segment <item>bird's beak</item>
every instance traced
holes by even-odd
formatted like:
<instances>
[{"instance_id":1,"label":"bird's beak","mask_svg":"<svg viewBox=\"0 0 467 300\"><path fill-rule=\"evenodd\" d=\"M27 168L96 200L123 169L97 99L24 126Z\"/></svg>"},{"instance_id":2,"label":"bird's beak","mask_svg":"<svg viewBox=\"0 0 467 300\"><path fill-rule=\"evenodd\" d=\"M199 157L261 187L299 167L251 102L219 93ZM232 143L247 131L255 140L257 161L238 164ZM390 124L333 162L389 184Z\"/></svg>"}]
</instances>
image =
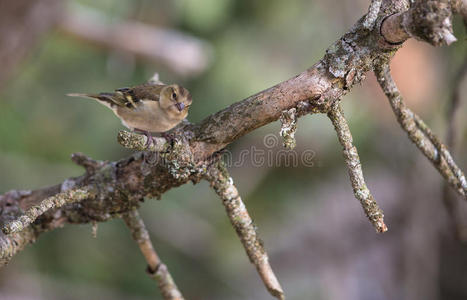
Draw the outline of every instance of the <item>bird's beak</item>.
<instances>
[{"instance_id":1,"label":"bird's beak","mask_svg":"<svg viewBox=\"0 0 467 300\"><path fill-rule=\"evenodd\" d=\"M181 103L176 103L175 105L180 112L184 110L185 106L185 104L180 102Z\"/></svg>"}]
</instances>

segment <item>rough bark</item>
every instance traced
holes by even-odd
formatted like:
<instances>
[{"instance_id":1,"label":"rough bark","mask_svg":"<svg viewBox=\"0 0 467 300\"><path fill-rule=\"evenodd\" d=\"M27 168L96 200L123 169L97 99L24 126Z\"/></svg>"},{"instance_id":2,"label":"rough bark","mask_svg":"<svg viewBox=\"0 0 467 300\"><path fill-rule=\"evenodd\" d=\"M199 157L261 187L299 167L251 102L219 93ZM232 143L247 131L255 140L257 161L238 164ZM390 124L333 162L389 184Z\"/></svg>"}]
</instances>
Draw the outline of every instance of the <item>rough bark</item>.
<instances>
[{"instance_id":1,"label":"rough bark","mask_svg":"<svg viewBox=\"0 0 467 300\"><path fill-rule=\"evenodd\" d=\"M381 35L381 25L387 17L407 11L412 14L415 8L409 9L409 2L400 0L392 1L387 0L382 2L372 31L363 25L365 17L361 18L348 32L328 48L323 58L312 67L292 78L234 104L208 117L199 124L187 124L177 129L177 134L180 138L172 145L168 145L167 152L160 153L164 163L154 164L148 161L149 154L137 153L118 161L89 163L85 174L75 178L70 178L54 186L32 191L12 191L0 196L0 223L5 224L15 219L31 206L41 203L44 199L73 188L89 187L91 196L82 201L65 205L48 211L38 217L34 223L21 232L10 235L0 235L0 253L1 263L6 264L12 256L39 237L41 233L69 224L101 222L127 212L148 198L158 198L168 190L191 181L195 183L201 180L208 167L210 157L237 139L258 128L279 119L283 111L295 108L300 114L329 111L333 104L350 91L353 86L363 80L366 72L373 69L376 64L387 63L399 47Z\"/></svg>"}]
</instances>

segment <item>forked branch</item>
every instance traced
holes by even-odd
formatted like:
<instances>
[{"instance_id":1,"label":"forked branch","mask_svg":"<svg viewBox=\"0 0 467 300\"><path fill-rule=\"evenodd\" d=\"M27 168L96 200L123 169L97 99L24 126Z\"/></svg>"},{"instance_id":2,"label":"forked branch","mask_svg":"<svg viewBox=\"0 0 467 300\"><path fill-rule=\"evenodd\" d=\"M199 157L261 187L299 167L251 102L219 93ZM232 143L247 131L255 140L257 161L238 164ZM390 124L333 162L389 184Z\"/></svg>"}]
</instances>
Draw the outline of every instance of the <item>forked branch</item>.
<instances>
[{"instance_id":1,"label":"forked branch","mask_svg":"<svg viewBox=\"0 0 467 300\"><path fill-rule=\"evenodd\" d=\"M375 73L378 81L384 92L388 98L399 123L404 131L406 132L411 140L432 163L439 172L455 190L467 200L467 182L464 174L456 164L448 150L446 148L421 119L406 106L398 89L390 73L389 65L385 63L375 67Z\"/></svg>"},{"instance_id":2,"label":"forked branch","mask_svg":"<svg viewBox=\"0 0 467 300\"><path fill-rule=\"evenodd\" d=\"M0 221L4 224L16 219L31 207L42 204L48 197L58 196L71 186L77 189L90 188L92 195L86 196L78 204L52 208L34 215L36 222L29 221L6 228L25 228L20 232L0 235L0 263L5 264L27 245L33 242L44 232L69 224L103 222L130 211L146 198L156 198L171 189L190 182L196 183L203 179L209 180L217 193L222 199L232 224L240 237L248 255L258 270L268 290L279 299L284 297L282 290L268 262L267 256L237 190L223 165L210 166L208 158L234 141L262 126L278 120L283 112L293 112L284 121L283 133L287 143L292 147L295 117L300 117L303 112L327 112L335 127L344 150L355 195L362 202L365 212L379 232L386 231L382 213L376 205L364 182L358 155L342 112L336 103L358 83L364 80L366 72L372 70L379 61L389 62L401 43L410 36L421 38L433 44L448 44L453 41L448 2L452 1L417 1L410 9L406 0L373 0L368 15L360 20L346 33L327 49L323 58L305 71L268 89L251 96L207 117L198 124L186 124L179 130L176 143L169 143L164 139L157 139L149 150L163 152L164 164L148 164L146 154L135 153L124 159L112 162L94 162L81 156L76 157L75 161L86 168L86 173L81 176L68 178L62 183L32 191L12 191L0 196ZM406 107L389 73L388 66L376 66L379 81L390 101L399 121L410 137L460 195L467 196L465 178L447 151L421 120ZM146 137L133 133L121 132L118 140L124 147L146 151ZM143 239L140 245L150 265L157 266L158 257L148 245L149 241ZM423 20L424 13L430 10L434 12L428 23ZM410 30L416 27L419 20L426 31ZM160 264L154 270L164 272L165 268ZM145 228L140 224L136 223L136 228ZM423 38L419 33L427 33Z\"/></svg>"}]
</instances>

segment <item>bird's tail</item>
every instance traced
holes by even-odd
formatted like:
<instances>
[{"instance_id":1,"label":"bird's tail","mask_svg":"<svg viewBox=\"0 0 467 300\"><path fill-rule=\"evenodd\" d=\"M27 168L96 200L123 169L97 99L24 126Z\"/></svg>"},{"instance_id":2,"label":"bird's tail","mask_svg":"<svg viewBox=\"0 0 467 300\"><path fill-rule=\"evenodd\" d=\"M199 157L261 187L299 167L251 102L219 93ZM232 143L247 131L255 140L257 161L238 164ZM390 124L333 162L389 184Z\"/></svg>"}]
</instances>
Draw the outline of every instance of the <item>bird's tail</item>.
<instances>
[{"instance_id":1,"label":"bird's tail","mask_svg":"<svg viewBox=\"0 0 467 300\"><path fill-rule=\"evenodd\" d=\"M76 97L88 98L96 100L102 104L111 108L118 103L115 102L115 93L102 93L96 94L76 93L68 93L67 96Z\"/></svg>"}]
</instances>

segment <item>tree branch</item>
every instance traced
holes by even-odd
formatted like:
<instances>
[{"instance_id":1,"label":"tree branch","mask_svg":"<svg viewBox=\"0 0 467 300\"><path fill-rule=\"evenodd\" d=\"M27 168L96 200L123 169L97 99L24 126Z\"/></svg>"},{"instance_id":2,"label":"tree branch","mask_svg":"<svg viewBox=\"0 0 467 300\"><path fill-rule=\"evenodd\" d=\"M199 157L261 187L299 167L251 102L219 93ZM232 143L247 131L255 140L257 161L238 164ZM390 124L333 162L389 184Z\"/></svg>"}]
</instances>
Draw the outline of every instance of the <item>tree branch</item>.
<instances>
[{"instance_id":1,"label":"tree branch","mask_svg":"<svg viewBox=\"0 0 467 300\"><path fill-rule=\"evenodd\" d=\"M291 108L293 109L287 110L282 112L280 119L281 125L280 135L282 136L283 140L283 146L286 148L291 150L295 148L296 145L295 134L297 127L296 123L297 121L296 108Z\"/></svg>"},{"instance_id":2,"label":"tree branch","mask_svg":"<svg viewBox=\"0 0 467 300\"><path fill-rule=\"evenodd\" d=\"M366 185L364 178L361 164L357 149L353 144L353 139L348 125L339 102L336 102L331 108L328 115L333 124L338 137L339 141L343 148L343 153L348 170L355 197L359 200L367 217L375 228L377 232L383 232L387 231L387 227L384 222L384 216L382 211L379 207Z\"/></svg>"},{"instance_id":3,"label":"tree branch","mask_svg":"<svg viewBox=\"0 0 467 300\"><path fill-rule=\"evenodd\" d=\"M410 110L405 104L391 76L388 64L383 64L380 66L376 66L375 73L378 81L381 87L388 98L399 123L412 141L431 162L454 189L467 200L467 184L465 176L462 171L458 168L449 152L446 148L419 117Z\"/></svg>"},{"instance_id":4,"label":"tree branch","mask_svg":"<svg viewBox=\"0 0 467 300\"><path fill-rule=\"evenodd\" d=\"M123 131L119 131L117 138L118 142L124 147L130 149L142 151L161 152L165 152L169 148L169 144L167 142L165 138L153 137L153 143L148 145L148 140L147 136L138 134L134 134L134 133L122 130Z\"/></svg>"},{"instance_id":5,"label":"tree branch","mask_svg":"<svg viewBox=\"0 0 467 300\"><path fill-rule=\"evenodd\" d=\"M87 156L82 153L73 153L71 156L71 160L78 165L84 167L87 173L95 173L97 169L99 169L105 165L105 163L101 161L97 161Z\"/></svg>"},{"instance_id":6,"label":"tree branch","mask_svg":"<svg viewBox=\"0 0 467 300\"><path fill-rule=\"evenodd\" d=\"M148 274L157 282L164 300L182 300L184 299L181 293L178 289L174 281L165 264L163 264L153 247L149 234L137 210L138 209L131 209L130 211L122 215L122 218L132 234L133 239L135 240L139 247L148 264Z\"/></svg>"},{"instance_id":7,"label":"tree branch","mask_svg":"<svg viewBox=\"0 0 467 300\"><path fill-rule=\"evenodd\" d=\"M382 0L371 0L371 3L367 14L363 23L363 26L369 30L372 30L374 26L380 10L382 4Z\"/></svg>"},{"instance_id":8,"label":"tree branch","mask_svg":"<svg viewBox=\"0 0 467 300\"><path fill-rule=\"evenodd\" d=\"M452 92L447 111L446 122L448 123L446 137L446 146L453 151L455 151L456 143L456 117L461 104L461 93L460 95L461 84L467 73L467 56L465 56L464 61L454 78L452 88ZM465 224L459 213L458 208L459 207L457 199L447 183L443 181L443 200L447 211L450 217L456 237L463 242L467 241L467 237L465 228ZM467 13L466 15L466 22L467 20Z\"/></svg>"},{"instance_id":9,"label":"tree branch","mask_svg":"<svg viewBox=\"0 0 467 300\"><path fill-rule=\"evenodd\" d=\"M380 33L380 24L384 25L388 16L403 12L409 7L406 0L383 0L376 20L377 28L371 32L363 26L364 18L360 19L348 32L328 48L323 58L312 67L294 77L236 103L208 117L199 124L185 124L176 130L177 142L172 145L162 145L162 140L151 150L165 149L164 164L152 164L147 162L144 153L136 153L122 160L111 162L104 162L95 167L95 172L88 172L76 178L69 178L62 183L46 188L30 191L12 191L0 196L0 221L4 224L13 220L24 211L48 198L72 187L77 188L89 187L94 193L80 202L48 210L21 232L6 236L0 233L0 262L6 263L26 245L32 243L44 232L69 224L103 222L120 215L139 205L144 198L158 198L165 192L188 182L197 183L202 179L209 165L205 160L232 142L260 127L279 119L283 111L296 108L300 115L310 112L328 111L332 105L350 91L355 84L363 81L366 72L373 69L375 62L388 62L400 46L389 43ZM145 142L144 138L130 132L129 139L139 138L137 149ZM452 173L447 164L443 161L440 166ZM391 26L384 34L391 34ZM456 184L450 175L446 178ZM120 142L125 140L120 135Z\"/></svg>"},{"instance_id":10,"label":"tree branch","mask_svg":"<svg viewBox=\"0 0 467 300\"><path fill-rule=\"evenodd\" d=\"M453 81L451 98L448 104L446 120L448 122L446 139L446 143L447 147L451 149L455 147L456 133L455 127L457 116L457 112L461 104L461 84L463 80L467 75L467 54L459 70L455 76Z\"/></svg>"},{"instance_id":11,"label":"tree branch","mask_svg":"<svg viewBox=\"0 0 467 300\"><path fill-rule=\"evenodd\" d=\"M430 0L416 0L409 10L389 16L381 26L381 33L386 40L392 44L399 44L411 37L430 43L434 46L449 45L457 40L453 34L452 25L452 12L451 1L447 0L436 1Z\"/></svg>"},{"instance_id":12,"label":"tree branch","mask_svg":"<svg viewBox=\"0 0 467 300\"><path fill-rule=\"evenodd\" d=\"M22 231L26 227L33 223L35 220L45 212L53 208L59 208L66 204L69 204L77 202L89 197L91 194L89 187L82 187L84 188L73 189L65 191L45 199L38 204L28 208L26 212L13 221L10 222L3 226L2 229L3 233L7 234L16 233Z\"/></svg>"},{"instance_id":13,"label":"tree branch","mask_svg":"<svg viewBox=\"0 0 467 300\"><path fill-rule=\"evenodd\" d=\"M206 180L210 182L214 190L221 199L231 223L238 235L252 264L254 264L264 284L269 292L278 299L285 299L283 291L270 265L268 256L264 248L264 244L260 239L258 235L254 224L233 182L223 162L221 161L212 166L206 175Z\"/></svg>"}]
</instances>

